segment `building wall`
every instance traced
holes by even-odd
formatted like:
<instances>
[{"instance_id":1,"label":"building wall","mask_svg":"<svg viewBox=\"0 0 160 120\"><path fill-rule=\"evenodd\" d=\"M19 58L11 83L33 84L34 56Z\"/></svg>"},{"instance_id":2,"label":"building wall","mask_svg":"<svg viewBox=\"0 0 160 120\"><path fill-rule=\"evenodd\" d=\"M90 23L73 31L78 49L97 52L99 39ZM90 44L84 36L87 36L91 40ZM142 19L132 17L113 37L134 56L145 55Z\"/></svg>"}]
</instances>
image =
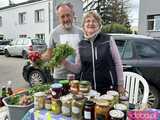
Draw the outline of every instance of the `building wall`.
<instances>
[{"instance_id":1,"label":"building wall","mask_svg":"<svg viewBox=\"0 0 160 120\"><path fill-rule=\"evenodd\" d=\"M20 36L18 35L26 34L28 38L29 37L33 37L38 33L44 33L45 35L45 39L47 42L50 31L58 24L57 14L56 16L55 11L55 6L59 4L60 2L64 2L64 0L44 0L40 1L23 5L21 5L0 10L0 16L2 16L2 25L0 28L0 33L4 34L7 37L5 38L14 39ZM67 0L67 2L71 2L74 6L75 12L76 17L77 15L77 20L75 24L79 25L79 26L81 25L83 10L83 4L81 0ZM45 20L41 23L35 23L35 10L39 10L37 9L44 9ZM18 14L24 12L26 12L26 23L24 24L19 24L19 18ZM49 11L49 5L48 1L50 1L50 12ZM50 14L50 18L49 19L49 14ZM54 3L51 2L55 1L54 2Z\"/></svg>"},{"instance_id":2,"label":"building wall","mask_svg":"<svg viewBox=\"0 0 160 120\"><path fill-rule=\"evenodd\" d=\"M147 16L150 15L158 15L159 17L160 11L160 0L139 0L140 4L139 13L139 23L138 27L139 25L138 31L139 29L138 33L141 34L142 34L155 37L160 37L160 30L159 28L157 29L154 28L153 30L148 30L148 25ZM157 23L156 23L159 27L160 20L156 20Z\"/></svg>"}]
</instances>

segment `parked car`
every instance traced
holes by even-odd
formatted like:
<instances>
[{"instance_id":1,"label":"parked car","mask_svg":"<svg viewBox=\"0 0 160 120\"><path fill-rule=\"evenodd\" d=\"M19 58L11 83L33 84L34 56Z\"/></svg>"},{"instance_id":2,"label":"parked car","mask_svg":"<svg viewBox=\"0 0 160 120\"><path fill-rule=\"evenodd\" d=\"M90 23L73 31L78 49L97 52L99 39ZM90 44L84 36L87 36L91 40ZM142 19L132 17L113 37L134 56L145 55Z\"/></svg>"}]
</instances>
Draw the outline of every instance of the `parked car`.
<instances>
[{"instance_id":1,"label":"parked car","mask_svg":"<svg viewBox=\"0 0 160 120\"><path fill-rule=\"evenodd\" d=\"M8 40L0 40L0 54L4 54L4 49L8 44L9 46L10 41Z\"/></svg>"},{"instance_id":2,"label":"parked car","mask_svg":"<svg viewBox=\"0 0 160 120\"><path fill-rule=\"evenodd\" d=\"M47 46L46 45L45 41L37 38L20 38L15 40L14 40L9 44L11 45L6 46L5 49L5 55L6 57L13 56L22 56L23 58L27 58L29 51L34 51L32 50L41 52L45 51Z\"/></svg>"},{"instance_id":3,"label":"parked car","mask_svg":"<svg viewBox=\"0 0 160 120\"><path fill-rule=\"evenodd\" d=\"M150 107L160 107L160 60L160 40L156 40L150 37L143 36L141 35L121 34L110 34L116 41L122 60L124 69L124 71L130 71L135 72L143 76L147 81L149 85L150 89L148 105L150 105ZM38 69L33 67L32 65L28 64L29 65L25 65L23 69L23 73L24 79L30 83L35 83L32 81L38 81L47 82L48 78L43 75L50 73L43 70ZM143 91L143 87L140 91L142 92ZM52 74L48 75L46 76L52 76L50 75Z\"/></svg>"}]
</instances>

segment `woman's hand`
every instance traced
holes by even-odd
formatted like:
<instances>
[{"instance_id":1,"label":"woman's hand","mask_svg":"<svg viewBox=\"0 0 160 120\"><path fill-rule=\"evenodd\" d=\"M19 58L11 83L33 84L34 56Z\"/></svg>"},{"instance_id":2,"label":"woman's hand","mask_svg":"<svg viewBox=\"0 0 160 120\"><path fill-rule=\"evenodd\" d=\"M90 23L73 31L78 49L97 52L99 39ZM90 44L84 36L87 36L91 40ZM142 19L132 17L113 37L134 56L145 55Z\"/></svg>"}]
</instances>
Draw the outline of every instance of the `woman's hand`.
<instances>
[{"instance_id":1,"label":"woman's hand","mask_svg":"<svg viewBox=\"0 0 160 120\"><path fill-rule=\"evenodd\" d=\"M125 95L126 91L124 87L122 86L124 85L118 85L118 91L120 95Z\"/></svg>"}]
</instances>

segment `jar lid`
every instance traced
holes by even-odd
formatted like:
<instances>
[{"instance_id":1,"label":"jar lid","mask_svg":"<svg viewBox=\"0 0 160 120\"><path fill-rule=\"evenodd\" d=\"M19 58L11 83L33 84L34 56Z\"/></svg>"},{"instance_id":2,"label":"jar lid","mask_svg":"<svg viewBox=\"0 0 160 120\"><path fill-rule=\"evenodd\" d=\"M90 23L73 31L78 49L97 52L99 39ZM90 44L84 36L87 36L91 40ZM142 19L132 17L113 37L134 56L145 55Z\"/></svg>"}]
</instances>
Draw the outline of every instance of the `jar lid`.
<instances>
[{"instance_id":1,"label":"jar lid","mask_svg":"<svg viewBox=\"0 0 160 120\"><path fill-rule=\"evenodd\" d=\"M106 94L99 97L102 99L109 100L110 101L114 99L115 98L111 95L108 95Z\"/></svg>"},{"instance_id":2,"label":"jar lid","mask_svg":"<svg viewBox=\"0 0 160 120\"><path fill-rule=\"evenodd\" d=\"M128 101L129 100L128 96L120 96L120 100L124 101Z\"/></svg>"},{"instance_id":3,"label":"jar lid","mask_svg":"<svg viewBox=\"0 0 160 120\"><path fill-rule=\"evenodd\" d=\"M79 81L77 80L72 80L71 83L75 84L79 84Z\"/></svg>"},{"instance_id":4,"label":"jar lid","mask_svg":"<svg viewBox=\"0 0 160 120\"><path fill-rule=\"evenodd\" d=\"M88 81L83 81L85 80L81 81L80 80L80 85L90 85L90 82Z\"/></svg>"},{"instance_id":5,"label":"jar lid","mask_svg":"<svg viewBox=\"0 0 160 120\"><path fill-rule=\"evenodd\" d=\"M51 88L62 88L62 84L58 83L55 83L51 85Z\"/></svg>"},{"instance_id":6,"label":"jar lid","mask_svg":"<svg viewBox=\"0 0 160 120\"><path fill-rule=\"evenodd\" d=\"M41 96L45 96L45 93L43 92L38 92L33 94L35 95L33 96L37 96L37 97Z\"/></svg>"},{"instance_id":7,"label":"jar lid","mask_svg":"<svg viewBox=\"0 0 160 120\"><path fill-rule=\"evenodd\" d=\"M123 110L121 111L127 110L127 106L123 104L115 104L114 107L114 109L119 110Z\"/></svg>"},{"instance_id":8,"label":"jar lid","mask_svg":"<svg viewBox=\"0 0 160 120\"><path fill-rule=\"evenodd\" d=\"M124 113L122 111L118 110L111 110L109 113L109 115L113 118L118 118L119 119L124 117Z\"/></svg>"},{"instance_id":9,"label":"jar lid","mask_svg":"<svg viewBox=\"0 0 160 120\"><path fill-rule=\"evenodd\" d=\"M107 93L108 95L119 96L119 93L117 91L111 90L109 91L107 91Z\"/></svg>"},{"instance_id":10,"label":"jar lid","mask_svg":"<svg viewBox=\"0 0 160 120\"><path fill-rule=\"evenodd\" d=\"M60 80L59 83L64 85L69 84L69 80Z\"/></svg>"},{"instance_id":11,"label":"jar lid","mask_svg":"<svg viewBox=\"0 0 160 120\"><path fill-rule=\"evenodd\" d=\"M92 106L96 104L92 101L89 101L89 100L85 102L85 105L90 106Z\"/></svg>"},{"instance_id":12,"label":"jar lid","mask_svg":"<svg viewBox=\"0 0 160 120\"><path fill-rule=\"evenodd\" d=\"M109 106L109 102L104 100L98 99L100 100L96 100L96 104L102 106Z\"/></svg>"}]
</instances>

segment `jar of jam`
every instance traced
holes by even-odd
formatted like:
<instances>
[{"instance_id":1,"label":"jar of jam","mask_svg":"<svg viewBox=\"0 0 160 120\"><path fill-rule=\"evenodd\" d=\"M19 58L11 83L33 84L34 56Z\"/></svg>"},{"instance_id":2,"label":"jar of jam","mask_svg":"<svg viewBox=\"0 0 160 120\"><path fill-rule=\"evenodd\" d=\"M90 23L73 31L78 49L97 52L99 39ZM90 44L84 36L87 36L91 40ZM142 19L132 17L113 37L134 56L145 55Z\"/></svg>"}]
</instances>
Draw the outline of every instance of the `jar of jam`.
<instances>
[{"instance_id":1,"label":"jar of jam","mask_svg":"<svg viewBox=\"0 0 160 120\"><path fill-rule=\"evenodd\" d=\"M84 111L84 120L95 120L95 103L91 101L87 101L85 102Z\"/></svg>"},{"instance_id":2,"label":"jar of jam","mask_svg":"<svg viewBox=\"0 0 160 120\"><path fill-rule=\"evenodd\" d=\"M85 100L83 96L81 95L76 95L73 97L72 104L72 109L71 107L72 111L72 115L71 116L73 120L83 120L83 109Z\"/></svg>"},{"instance_id":3,"label":"jar of jam","mask_svg":"<svg viewBox=\"0 0 160 120\"><path fill-rule=\"evenodd\" d=\"M64 96L60 98L62 103L62 108L61 106L62 114L63 115L69 117L71 116L71 107L72 99L68 96Z\"/></svg>"},{"instance_id":4,"label":"jar of jam","mask_svg":"<svg viewBox=\"0 0 160 120\"><path fill-rule=\"evenodd\" d=\"M104 101L103 99L103 101L99 100L96 100L95 115L96 113L96 120L109 120L109 112L111 108L109 105L108 101Z\"/></svg>"},{"instance_id":5,"label":"jar of jam","mask_svg":"<svg viewBox=\"0 0 160 120\"><path fill-rule=\"evenodd\" d=\"M62 84L59 83L55 83L51 85L51 91L53 91L57 94L55 96L56 98L57 99L61 98L59 97L62 96L63 87Z\"/></svg>"},{"instance_id":6,"label":"jar of jam","mask_svg":"<svg viewBox=\"0 0 160 120\"><path fill-rule=\"evenodd\" d=\"M51 105L51 111L55 114L60 114L61 112L61 101L58 99L52 98Z\"/></svg>"},{"instance_id":7,"label":"jar of jam","mask_svg":"<svg viewBox=\"0 0 160 120\"><path fill-rule=\"evenodd\" d=\"M89 93L91 88L91 83L88 81L80 81L79 90L81 93Z\"/></svg>"},{"instance_id":8,"label":"jar of jam","mask_svg":"<svg viewBox=\"0 0 160 120\"><path fill-rule=\"evenodd\" d=\"M70 82L70 92L74 94L78 94L79 90L79 81L78 80L74 80Z\"/></svg>"},{"instance_id":9,"label":"jar of jam","mask_svg":"<svg viewBox=\"0 0 160 120\"><path fill-rule=\"evenodd\" d=\"M118 103L119 101L119 93L117 91L111 90L109 91L107 91L107 95L112 95L114 98L114 104Z\"/></svg>"},{"instance_id":10,"label":"jar of jam","mask_svg":"<svg viewBox=\"0 0 160 120\"><path fill-rule=\"evenodd\" d=\"M43 92L38 92L34 94L34 108L40 110L38 109L43 109L44 108L45 100L45 93Z\"/></svg>"},{"instance_id":11,"label":"jar of jam","mask_svg":"<svg viewBox=\"0 0 160 120\"><path fill-rule=\"evenodd\" d=\"M115 110L121 110L124 114L124 119L126 119L127 115L127 106L124 104L115 104L114 107Z\"/></svg>"},{"instance_id":12,"label":"jar of jam","mask_svg":"<svg viewBox=\"0 0 160 120\"><path fill-rule=\"evenodd\" d=\"M50 95L48 96L46 96L45 99L45 109L50 110L51 110L51 102L52 96Z\"/></svg>"},{"instance_id":13,"label":"jar of jam","mask_svg":"<svg viewBox=\"0 0 160 120\"><path fill-rule=\"evenodd\" d=\"M69 88L70 88L69 84L69 80L62 80L58 82L63 85L63 89L62 93L63 95L67 95L69 92Z\"/></svg>"},{"instance_id":14,"label":"jar of jam","mask_svg":"<svg viewBox=\"0 0 160 120\"><path fill-rule=\"evenodd\" d=\"M110 120L125 120L124 117L124 113L122 111L118 110L112 110L109 112L110 118L111 116Z\"/></svg>"}]
</instances>

